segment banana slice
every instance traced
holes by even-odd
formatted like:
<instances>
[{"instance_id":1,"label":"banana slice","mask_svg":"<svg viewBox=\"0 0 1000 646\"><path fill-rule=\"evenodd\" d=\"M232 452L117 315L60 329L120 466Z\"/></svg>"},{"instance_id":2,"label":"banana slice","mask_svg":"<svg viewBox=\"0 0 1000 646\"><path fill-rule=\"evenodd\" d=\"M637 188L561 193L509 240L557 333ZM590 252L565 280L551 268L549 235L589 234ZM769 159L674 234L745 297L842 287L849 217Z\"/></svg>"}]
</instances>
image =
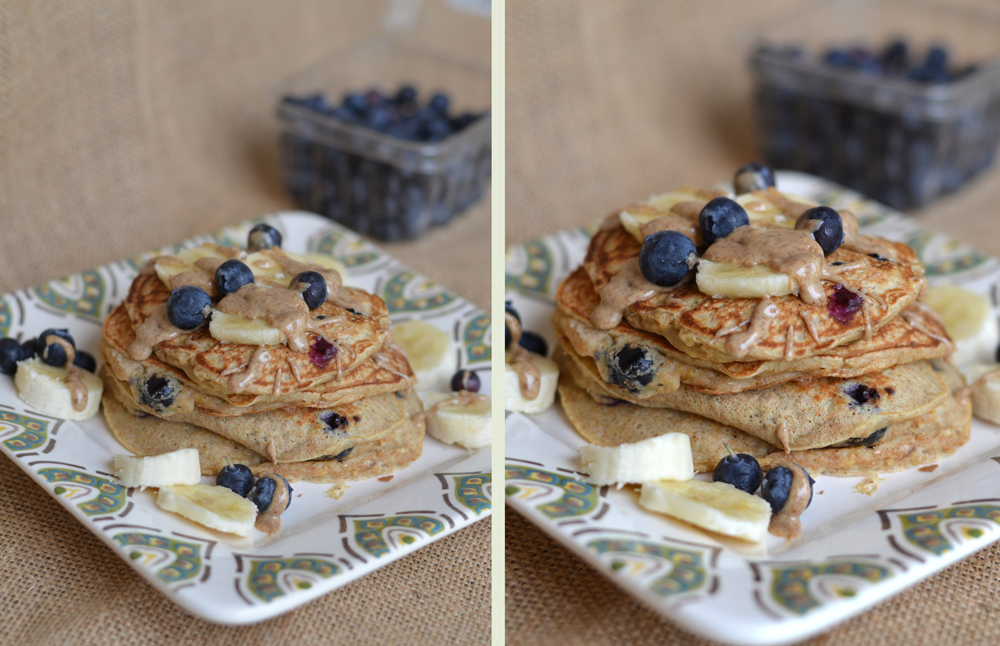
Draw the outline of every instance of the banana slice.
<instances>
[{"instance_id":1,"label":"banana slice","mask_svg":"<svg viewBox=\"0 0 1000 646\"><path fill-rule=\"evenodd\" d=\"M989 301L983 296L963 288L949 285L943 285L930 288L924 302L940 315L945 328L955 345L952 362L958 366L991 361L1000 340L1000 327L996 318L991 311Z\"/></svg>"},{"instance_id":2,"label":"banana slice","mask_svg":"<svg viewBox=\"0 0 1000 646\"><path fill-rule=\"evenodd\" d=\"M203 258L216 258L222 260L230 258L219 251L218 245L214 243L205 243L197 247L181 251L173 255L181 261L176 263L159 262L155 263L154 268L158 276L169 289L170 279L179 274L187 271L198 270L194 263Z\"/></svg>"},{"instance_id":3,"label":"banana slice","mask_svg":"<svg viewBox=\"0 0 1000 646\"><path fill-rule=\"evenodd\" d=\"M417 390L422 391L440 391L446 389L451 378L457 369L457 356L452 339L449 333L429 323L417 319L393 325L391 329L392 340L404 350L417 379Z\"/></svg>"},{"instance_id":4,"label":"banana slice","mask_svg":"<svg viewBox=\"0 0 1000 646\"><path fill-rule=\"evenodd\" d=\"M489 399L468 405L457 404L442 406L432 411L427 417L427 432L433 437L443 442L459 445L468 449L474 449L490 445L492 441L491 403ZM428 393L422 397L425 407L429 408L453 397L455 393Z\"/></svg>"},{"instance_id":5,"label":"banana slice","mask_svg":"<svg viewBox=\"0 0 1000 646\"><path fill-rule=\"evenodd\" d=\"M347 274L347 269L340 261L328 255L317 253L310 253L301 255L292 252L284 251L285 255L298 262L315 264L327 269L333 269L337 271L343 280L346 280ZM288 276L289 282L293 276Z\"/></svg>"},{"instance_id":6,"label":"banana slice","mask_svg":"<svg viewBox=\"0 0 1000 646\"><path fill-rule=\"evenodd\" d=\"M209 325L209 332L216 339L222 342L251 345L278 345L286 342L285 335L278 329L271 326L263 319L248 319L244 317L216 310L212 311L212 315Z\"/></svg>"},{"instance_id":7,"label":"banana slice","mask_svg":"<svg viewBox=\"0 0 1000 646\"><path fill-rule=\"evenodd\" d=\"M146 457L119 455L114 456L115 471L121 485L128 488L160 487L170 485L189 485L198 484L201 479L201 471L198 449L186 448L169 453Z\"/></svg>"},{"instance_id":8,"label":"banana slice","mask_svg":"<svg viewBox=\"0 0 1000 646\"><path fill-rule=\"evenodd\" d=\"M99 409L103 387L103 381L94 374L84 370L79 370L79 378L87 392L87 404L81 412L73 408L71 391L65 382L68 376L68 369L49 366L36 357L18 363L14 381L20 398L33 407L52 416L77 421L85 420L94 416Z\"/></svg>"},{"instance_id":9,"label":"banana slice","mask_svg":"<svg viewBox=\"0 0 1000 646\"><path fill-rule=\"evenodd\" d=\"M787 274L776 272L766 265L744 266L731 263L716 262L700 259L697 270L696 281L699 290L707 295L737 298L762 298L766 296L780 296L792 293L792 282Z\"/></svg>"},{"instance_id":10,"label":"banana slice","mask_svg":"<svg viewBox=\"0 0 1000 646\"><path fill-rule=\"evenodd\" d=\"M505 375L504 406L506 410L532 414L543 412L553 405L559 373L558 365L547 358L537 354L528 352L530 362L538 368L540 373L540 386L538 396L534 399L526 399L521 391L518 373L510 364L512 353L507 351L505 365Z\"/></svg>"},{"instance_id":11,"label":"banana slice","mask_svg":"<svg viewBox=\"0 0 1000 646\"><path fill-rule=\"evenodd\" d=\"M677 481L664 480L656 482L647 482L642 485L639 504L648 509L668 515L683 521L717 533L749 541L760 542L766 537L771 515L770 504L758 496L748 494L724 482L705 482L697 480Z\"/></svg>"},{"instance_id":12,"label":"banana slice","mask_svg":"<svg viewBox=\"0 0 1000 646\"><path fill-rule=\"evenodd\" d=\"M589 482L596 485L617 484L619 488L628 483L639 483L662 480L691 480L694 475L692 455L689 436L682 433L669 433L637 442L610 447L587 445L580 449L584 472L589 474Z\"/></svg>"},{"instance_id":13,"label":"banana slice","mask_svg":"<svg viewBox=\"0 0 1000 646\"><path fill-rule=\"evenodd\" d=\"M732 198L746 209L750 222L756 224L773 223L788 228L795 228L795 219L787 216L772 202L761 195L752 193L746 193ZM796 202L807 202L801 199L795 199Z\"/></svg>"},{"instance_id":14,"label":"banana slice","mask_svg":"<svg viewBox=\"0 0 1000 646\"><path fill-rule=\"evenodd\" d=\"M992 372L1000 371L1000 364L970 364L963 371L968 383L972 385L971 396L974 416L1000 426L1000 375L988 379L980 383L976 383L980 378Z\"/></svg>"},{"instance_id":15,"label":"banana slice","mask_svg":"<svg viewBox=\"0 0 1000 646\"><path fill-rule=\"evenodd\" d=\"M257 507L253 502L240 496L227 488L202 484L165 486L160 488L156 502L163 509L174 512L204 526L223 532L248 537L252 533L257 514Z\"/></svg>"}]
</instances>

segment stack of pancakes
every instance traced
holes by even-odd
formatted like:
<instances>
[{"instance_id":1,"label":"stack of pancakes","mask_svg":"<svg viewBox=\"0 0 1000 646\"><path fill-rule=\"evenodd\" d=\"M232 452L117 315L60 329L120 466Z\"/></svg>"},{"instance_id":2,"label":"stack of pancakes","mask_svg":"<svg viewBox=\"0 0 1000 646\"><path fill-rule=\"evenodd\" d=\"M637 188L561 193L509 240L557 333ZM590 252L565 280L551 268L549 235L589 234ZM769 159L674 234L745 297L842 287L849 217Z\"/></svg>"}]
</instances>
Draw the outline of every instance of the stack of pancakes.
<instances>
[{"instance_id":1,"label":"stack of pancakes","mask_svg":"<svg viewBox=\"0 0 1000 646\"><path fill-rule=\"evenodd\" d=\"M755 455L764 467L786 456L811 472L845 476L897 471L933 462L953 452L970 437L971 409L968 399L951 394L965 382L947 358L953 347L937 315L917 301L926 290L926 279L913 251L904 245L857 234L852 214L842 213L849 234L844 244L825 259L828 269L838 270L835 280L823 280L826 302L806 303L795 294L769 297L775 309L754 342L726 343L736 334L747 331L762 298L713 297L701 292L693 279L624 308L622 322L608 329L594 313L602 301L601 293L627 261L635 262L642 245L621 223L628 217L610 216L591 241L585 260L558 288L554 327L560 339L560 394L567 416L585 439L597 445L616 445L679 430L691 436L696 471L711 471L728 450ZM772 189L740 196L754 227L792 226L803 210L815 205L785 196ZM685 219L696 232L698 211L714 193L691 191L687 198L660 210L649 204L632 210L660 216L680 230ZM844 291L862 297L863 306L843 310Z\"/></svg>"},{"instance_id":2,"label":"stack of pancakes","mask_svg":"<svg viewBox=\"0 0 1000 646\"><path fill-rule=\"evenodd\" d=\"M229 461L250 466L256 472L266 468L290 479L326 482L363 479L391 473L410 463L421 454L424 429L411 417L422 408L412 388L413 373L404 353L391 344L387 310L382 298L345 286L310 314L314 323L329 322L309 337L312 346L302 353L291 350L286 344L262 346L219 342L206 325L155 344L147 357L135 344L137 330L165 306L171 291L152 268L154 260L136 278L125 301L112 311L104 323L101 352L105 367L104 411L110 428L121 444L138 455L155 455L186 447L199 448L203 474L214 475ZM203 278L210 283L213 275L206 270Z\"/></svg>"}]
</instances>

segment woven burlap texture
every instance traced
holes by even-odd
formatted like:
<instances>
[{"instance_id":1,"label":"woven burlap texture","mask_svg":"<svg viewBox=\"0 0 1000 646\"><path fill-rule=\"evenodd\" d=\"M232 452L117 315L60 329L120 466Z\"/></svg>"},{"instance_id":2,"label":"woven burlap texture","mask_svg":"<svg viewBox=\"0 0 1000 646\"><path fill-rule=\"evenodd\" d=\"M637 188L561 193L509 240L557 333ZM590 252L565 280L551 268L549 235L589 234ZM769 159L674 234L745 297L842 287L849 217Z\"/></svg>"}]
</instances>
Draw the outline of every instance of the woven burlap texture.
<instances>
[{"instance_id":1,"label":"woven burlap texture","mask_svg":"<svg viewBox=\"0 0 1000 646\"><path fill-rule=\"evenodd\" d=\"M117 260L278 209L294 208L281 189L272 88L290 75L382 32L388 2L221 0L135 2L123 0L0 1L0 293L17 289ZM193 619L146 583L6 458L0 460L0 644L304 644L353 643L483 644L490 641L490 521L480 522L287 615L250 627L228 628ZM489 200L415 243L387 245L390 253L480 305L489 307ZM444 0L424 0L415 35L448 55L483 65L490 64L490 22L451 11Z\"/></svg>"},{"instance_id":2,"label":"woven burlap texture","mask_svg":"<svg viewBox=\"0 0 1000 646\"><path fill-rule=\"evenodd\" d=\"M510 0L506 3L505 84L506 124L506 228L508 244L592 222L629 203L683 185L705 186L728 177L737 167L754 158L755 141L750 103L751 86L744 57L756 26L809 4L792 0L667 2L637 0L597 2ZM705 644L647 609L515 513L506 512L506 635L509 646L548 642L574 644ZM998 568L1000 548L993 546L808 643L813 644L939 644L946 634L948 644L995 643L1000 632ZM915 215L923 222L1000 256L995 214L1000 203L1000 169L994 168L957 194L937 202ZM986 2L958 2L990 10Z\"/></svg>"}]
</instances>

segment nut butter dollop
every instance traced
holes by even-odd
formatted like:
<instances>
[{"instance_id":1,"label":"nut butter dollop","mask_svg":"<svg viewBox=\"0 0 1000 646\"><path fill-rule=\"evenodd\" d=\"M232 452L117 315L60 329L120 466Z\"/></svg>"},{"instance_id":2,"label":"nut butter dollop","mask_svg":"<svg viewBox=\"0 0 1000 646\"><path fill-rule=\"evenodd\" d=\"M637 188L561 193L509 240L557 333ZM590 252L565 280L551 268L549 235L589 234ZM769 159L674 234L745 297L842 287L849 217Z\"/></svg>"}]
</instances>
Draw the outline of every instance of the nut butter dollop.
<instances>
[{"instance_id":1,"label":"nut butter dollop","mask_svg":"<svg viewBox=\"0 0 1000 646\"><path fill-rule=\"evenodd\" d=\"M530 361L530 353L518 344L523 333L518 319L508 312L505 312L505 322L511 333L511 348L509 352L508 363L518 376L520 390L524 398L528 400L536 400L540 392L541 380L541 374L539 368Z\"/></svg>"}]
</instances>

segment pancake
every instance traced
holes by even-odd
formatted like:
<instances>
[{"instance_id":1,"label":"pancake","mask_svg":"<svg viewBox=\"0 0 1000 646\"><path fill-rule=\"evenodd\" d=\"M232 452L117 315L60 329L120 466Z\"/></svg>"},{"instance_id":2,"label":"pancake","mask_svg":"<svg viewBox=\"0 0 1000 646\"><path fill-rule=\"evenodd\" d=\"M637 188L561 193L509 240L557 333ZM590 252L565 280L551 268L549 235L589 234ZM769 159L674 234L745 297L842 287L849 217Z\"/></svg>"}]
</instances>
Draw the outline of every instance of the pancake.
<instances>
[{"instance_id":1,"label":"pancake","mask_svg":"<svg viewBox=\"0 0 1000 646\"><path fill-rule=\"evenodd\" d=\"M221 436L193 425L159 419L153 416L139 417L133 415L106 389L103 399L105 415L110 429L121 444L130 451L141 456L157 455L183 448L198 448L203 475L214 476L226 465L227 458L232 462L249 466L257 474L266 469L278 473L292 481L333 482L359 480L386 475L401 469L420 456L422 449L423 429L409 421L400 425L391 433L376 440L356 444L348 455L342 458L271 464L269 459ZM415 396L409 396L406 401L410 411L416 412Z\"/></svg>"},{"instance_id":2,"label":"pancake","mask_svg":"<svg viewBox=\"0 0 1000 646\"><path fill-rule=\"evenodd\" d=\"M737 361L720 364L696 358L678 350L664 338L639 330L624 322L609 330L601 330L593 326L589 318L599 300L584 269L578 268L560 285L556 295L558 308L553 320L556 331L564 335L578 354L595 358L602 377L608 382L613 381L617 352L628 346L642 350L649 359L651 372L645 385L639 380L630 380L628 385L634 395L641 398L675 391L680 383L704 393L723 394L768 387L803 377L815 376L847 378L884 370L898 364L946 356L953 349L946 332L937 317L921 309L913 308L886 323L870 340L862 339L797 360Z\"/></svg>"},{"instance_id":3,"label":"pancake","mask_svg":"<svg viewBox=\"0 0 1000 646\"><path fill-rule=\"evenodd\" d=\"M335 355L329 362L318 365L311 360L309 351L295 352L285 344L266 346L271 359L259 365L259 372L249 375L241 389L232 388L230 381L234 374L245 370L259 346L220 342L212 337L207 326L158 343L153 348L154 355L165 363L180 368L203 390L214 394L233 393L268 395L274 392L276 379L287 380L289 372L298 375L292 390L308 390L349 373L385 346L390 339L387 308L381 298L358 289L343 288L362 310L350 311L327 300L311 313L313 321L324 316L323 336L334 341ZM137 330L169 297L170 291L155 273L138 275L131 286L124 303L133 330Z\"/></svg>"},{"instance_id":4,"label":"pancake","mask_svg":"<svg viewBox=\"0 0 1000 646\"><path fill-rule=\"evenodd\" d=\"M358 443L377 439L395 432L399 426L410 422L402 401L408 396L401 392L384 394L327 409L288 406L277 410L234 417L221 417L209 414L197 408L178 412L166 420L186 423L206 429L244 446L261 455L274 455L279 462L294 462L335 456ZM105 372L105 388L129 410L162 417L161 413L133 399L127 384Z\"/></svg>"},{"instance_id":5,"label":"pancake","mask_svg":"<svg viewBox=\"0 0 1000 646\"><path fill-rule=\"evenodd\" d=\"M726 444L738 453L744 453L760 458L778 449L761 440L736 429L699 416L669 409L644 407L618 400L608 398L601 404L576 383L571 375L572 366L567 367L568 361L559 361L561 369L558 390L563 409L575 429L587 442L600 446L615 446L625 443L633 443L669 432L682 432L690 437L695 472L712 472L719 460L727 455Z\"/></svg>"},{"instance_id":6,"label":"pancake","mask_svg":"<svg viewBox=\"0 0 1000 646\"><path fill-rule=\"evenodd\" d=\"M136 337L124 307L120 305L105 319L101 350L104 363L117 378L128 382L132 391L132 400L140 401L139 387L150 377L158 376L169 380L176 395L174 403L159 413L168 418L174 410L188 410L196 406L214 415L231 416L269 411L291 405L325 408L407 388L415 379L404 352L391 345L342 376L324 382L304 390L290 369L274 375L279 387L267 394L243 394L206 392L201 384L193 382L184 370L166 364L154 355L142 361L131 360L126 350Z\"/></svg>"},{"instance_id":7,"label":"pancake","mask_svg":"<svg viewBox=\"0 0 1000 646\"><path fill-rule=\"evenodd\" d=\"M605 399L602 404L574 381L580 377L579 368L563 356L557 358L562 370L558 387L562 406L577 432L590 443L602 446L615 446L639 441L671 432L682 432L690 437L695 472L711 473L720 459L728 455L726 444L735 452L748 454L757 458L766 471L776 460L789 459L801 465L812 475L856 476L900 471L933 462L949 455L969 439L971 411L970 403L947 396L939 406L919 417L888 426L880 440L871 447L859 442L845 448L821 448L785 453L778 448L732 427L692 414L668 409L644 407L619 400Z\"/></svg>"},{"instance_id":8,"label":"pancake","mask_svg":"<svg viewBox=\"0 0 1000 646\"><path fill-rule=\"evenodd\" d=\"M668 408L696 414L742 430L775 446L790 450L801 450L826 447L855 438L864 438L883 427L922 415L939 405L950 393L929 360L899 365L879 373L867 374L856 379L812 378L792 381L773 387L723 395L708 395L681 385L675 392L639 399L618 385L605 383L592 358L577 356L563 340L563 351L580 368L578 381L593 395L619 399L649 407Z\"/></svg>"},{"instance_id":9,"label":"pancake","mask_svg":"<svg viewBox=\"0 0 1000 646\"><path fill-rule=\"evenodd\" d=\"M825 259L830 263L844 263L838 279L847 286L871 296L863 311L838 319L831 316L826 302L810 304L793 295L770 297L777 309L765 334L740 357L726 349L727 330L734 331L751 319L761 299L752 298L714 298L700 291L692 278L669 292L658 294L625 308L624 317L633 327L664 337L679 351L696 358L718 363L765 360L793 360L812 356L866 337L866 324L875 332L917 299L926 288L926 279L914 253L907 245L861 236L884 251L885 257L876 258L842 246ZM620 271L625 262L638 257L641 244L619 224L610 219L592 238L583 265L597 293ZM827 300L840 286L824 280L822 287Z\"/></svg>"}]
</instances>

